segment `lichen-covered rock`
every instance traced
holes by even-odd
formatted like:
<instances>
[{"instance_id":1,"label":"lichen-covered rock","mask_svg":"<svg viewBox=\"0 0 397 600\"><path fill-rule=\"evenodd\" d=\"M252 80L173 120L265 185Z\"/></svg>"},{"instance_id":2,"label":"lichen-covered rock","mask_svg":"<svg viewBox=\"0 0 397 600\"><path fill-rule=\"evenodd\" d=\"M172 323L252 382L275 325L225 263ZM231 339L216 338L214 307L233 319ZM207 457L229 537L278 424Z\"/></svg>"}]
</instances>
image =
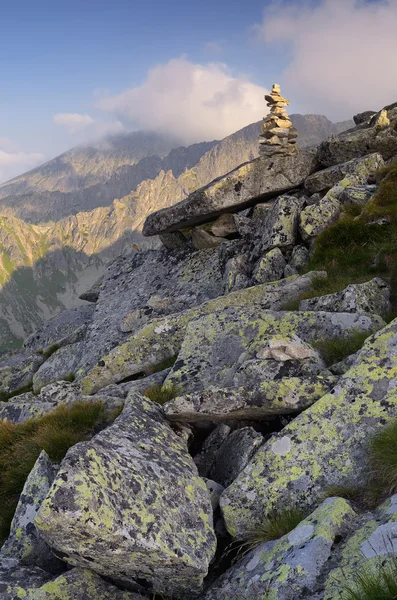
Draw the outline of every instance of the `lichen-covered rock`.
<instances>
[{"instance_id":1,"label":"lichen-covered rock","mask_svg":"<svg viewBox=\"0 0 397 600\"><path fill-rule=\"evenodd\" d=\"M309 195L319 192L326 191L330 189L340 181L353 175L358 184L365 184L369 176L384 166L384 161L382 157L378 152L370 155L351 160L345 163L335 165L323 170L317 172L308 177L305 183L305 188Z\"/></svg>"},{"instance_id":2,"label":"lichen-covered rock","mask_svg":"<svg viewBox=\"0 0 397 600\"><path fill-rule=\"evenodd\" d=\"M306 178L316 170L317 165L314 152L310 150L303 150L297 156L287 157L273 157L269 159L258 159L244 164L226 175L215 180L206 186L192 193L184 200L173 206L158 211L148 216L144 225L143 233L146 237L172 231L210 221L215 217L225 212L235 212L247 206L251 206L261 199L285 192L301 185Z\"/></svg>"},{"instance_id":3,"label":"lichen-covered rock","mask_svg":"<svg viewBox=\"0 0 397 600\"><path fill-rule=\"evenodd\" d=\"M263 442L263 436L251 427L245 427L233 431L223 443L216 454L214 462L209 473L210 478L225 487L229 486L245 467Z\"/></svg>"},{"instance_id":4,"label":"lichen-covered rock","mask_svg":"<svg viewBox=\"0 0 397 600\"><path fill-rule=\"evenodd\" d=\"M194 461L198 469L198 471L201 477L207 478L220 448L231 432L231 427L221 423L214 429L206 439L201 449L200 453L194 456Z\"/></svg>"},{"instance_id":5,"label":"lichen-covered rock","mask_svg":"<svg viewBox=\"0 0 397 600\"><path fill-rule=\"evenodd\" d=\"M161 234L159 237L161 242L165 248L173 250L175 249L184 247L187 241L186 237L179 231L173 231L175 232Z\"/></svg>"},{"instance_id":6,"label":"lichen-covered rock","mask_svg":"<svg viewBox=\"0 0 397 600\"><path fill-rule=\"evenodd\" d=\"M316 339L337 337L352 329L371 332L383 326L384 322L380 317L345 313L315 312L292 312L258 311L256 307L241 308L231 307L217 313L209 314L193 321L189 324L176 361L164 385L175 384L187 394L213 388L223 388L244 386L249 389L255 388L257 383L270 380L303 375L306 362L323 367L317 354L307 344Z\"/></svg>"},{"instance_id":7,"label":"lichen-covered rock","mask_svg":"<svg viewBox=\"0 0 397 600\"><path fill-rule=\"evenodd\" d=\"M232 598L243 598L247 600L258 600L259 598L269 600L295 600L311 597L311 593L317 591L321 576L331 555L332 549L336 540L344 531L355 514L348 503L340 498L330 498L325 501L308 517L301 522L295 529L278 540L261 544L234 565L201 596L201 600L228 600Z\"/></svg>"},{"instance_id":8,"label":"lichen-covered rock","mask_svg":"<svg viewBox=\"0 0 397 600\"><path fill-rule=\"evenodd\" d=\"M299 246L295 246L292 252L291 259L288 265L298 272L300 272L305 268L309 261L310 255L309 251L306 247L302 245L297 245Z\"/></svg>"},{"instance_id":9,"label":"lichen-covered rock","mask_svg":"<svg viewBox=\"0 0 397 600\"><path fill-rule=\"evenodd\" d=\"M25 392L27 388L31 387L33 382L33 377L36 372L44 361L42 356L25 352L20 352L0 361L0 400L5 400L14 395Z\"/></svg>"},{"instance_id":10,"label":"lichen-covered rock","mask_svg":"<svg viewBox=\"0 0 397 600\"><path fill-rule=\"evenodd\" d=\"M279 248L275 248L269 251L264 257L259 260L254 269L253 278L256 283L264 283L278 280L282 278L286 264L284 256Z\"/></svg>"},{"instance_id":11,"label":"lichen-covered rock","mask_svg":"<svg viewBox=\"0 0 397 600\"><path fill-rule=\"evenodd\" d=\"M395 381L397 374L397 320L393 322L367 340L350 369L332 390L265 443L242 473L222 495L221 504L227 528L232 535L241 535L254 527L270 511L287 506L309 507L315 503L329 486L340 485L357 487L363 482L368 460L368 441L390 419L397 417L397 397L395 389Z\"/></svg>"},{"instance_id":12,"label":"lichen-covered rock","mask_svg":"<svg viewBox=\"0 0 397 600\"><path fill-rule=\"evenodd\" d=\"M261 248L262 252L276 248L292 248L295 243L298 230L298 224L300 211L302 207L302 202L293 196L281 196L276 201L267 215L261 229L261 239L257 246Z\"/></svg>"},{"instance_id":13,"label":"lichen-covered rock","mask_svg":"<svg viewBox=\"0 0 397 600\"><path fill-rule=\"evenodd\" d=\"M229 213L225 213L216 220L211 227L211 231L214 236L219 237L225 237L237 233L236 225L234 219L234 215Z\"/></svg>"},{"instance_id":14,"label":"lichen-covered rock","mask_svg":"<svg viewBox=\"0 0 397 600\"><path fill-rule=\"evenodd\" d=\"M343 291L328 295L300 301L299 310L308 311L317 311L315 310L334 312L367 313L381 315L385 315L390 309L390 289L389 285L379 278L375 278L363 284L352 284L348 286Z\"/></svg>"},{"instance_id":15,"label":"lichen-covered rock","mask_svg":"<svg viewBox=\"0 0 397 600\"><path fill-rule=\"evenodd\" d=\"M377 190L378 185L354 185L346 188L341 196L341 202L346 205L350 205L363 206L373 197Z\"/></svg>"},{"instance_id":16,"label":"lichen-covered rock","mask_svg":"<svg viewBox=\"0 0 397 600\"><path fill-rule=\"evenodd\" d=\"M173 357L179 353L185 333L186 328L190 321L204 314L220 312L229 307L239 307L252 305L262 309L279 309L287 297L291 299L297 298L302 292L310 288L314 277L327 277L325 272L312 272L302 276L294 276L290 278L275 282L237 291L225 296L207 302L198 307L173 315L164 318L154 319L131 337L124 343L113 349L108 355L104 355L98 363L81 382L83 393L92 394L106 386L112 383L117 383L133 375L146 372L166 359ZM79 375L85 374L83 369Z\"/></svg>"},{"instance_id":17,"label":"lichen-covered rock","mask_svg":"<svg viewBox=\"0 0 397 600\"><path fill-rule=\"evenodd\" d=\"M11 526L9 537L0 549L0 562L4 556L20 560L22 564L36 566L50 572L59 572L60 565L48 546L40 537L34 524L34 519L52 484L59 467L52 463L45 451L42 451L26 481L17 506Z\"/></svg>"},{"instance_id":18,"label":"lichen-covered rock","mask_svg":"<svg viewBox=\"0 0 397 600\"><path fill-rule=\"evenodd\" d=\"M337 381L337 377L322 375L317 375L305 379L297 377L286 377L273 381L264 381L260 384L256 383L250 390L245 387L233 387L220 389L214 388L204 391L184 395L168 402L163 407L168 420L193 423L226 421L230 422L244 420L260 421L277 415L294 414L309 407L331 389Z\"/></svg>"},{"instance_id":19,"label":"lichen-covered rock","mask_svg":"<svg viewBox=\"0 0 397 600\"><path fill-rule=\"evenodd\" d=\"M1 600L33 600L35 592L43 585L50 581L53 576L39 567L29 567L23 566L16 558L10 558L4 557L0 559L0 594Z\"/></svg>"},{"instance_id":20,"label":"lichen-covered rock","mask_svg":"<svg viewBox=\"0 0 397 600\"><path fill-rule=\"evenodd\" d=\"M221 244L226 241L225 238L217 237L209 233L203 229L198 228L194 228L191 232L191 240L193 247L197 250L201 250L211 248L216 248Z\"/></svg>"},{"instance_id":21,"label":"lichen-covered rock","mask_svg":"<svg viewBox=\"0 0 397 600\"><path fill-rule=\"evenodd\" d=\"M75 377L75 373L80 364L84 346L82 341L74 344L68 345L61 348L51 355L49 359L44 362L33 377L33 392L38 394L43 387L57 381Z\"/></svg>"},{"instance_id":22,"label":"lichen-covered rock","mask_svg":"<svg viewBox=\"0 0 397 600\"><path fill-rule=\"evenodd\" d=\"M249 264L246 256L242 255L238 255L229 259L226 264L224 270L225 292L226 294L235 291L249 287L250 283L249 270Z\"/></svg>"},{"instance_id":23,"label":"lichen-covered rock","mask_svg":"<svg viewBox=\"0 0 397 600\"><path fill-rule=\"evenodd\" d=\"M75 568L51 581L45 581L45 575L40 583L40 577L32 570L16 569L11 582L2 584L0 575L1 600L142 600L141 594L120 590L91 571Z\"/></svg>"},{"instance_id":24,"label":"lichen-covered rock","mask_svg":"<svg viewBox=\"0 0 397 600\"><path fill-rule=\"evenodd\" d=\"M382 156L384 160L388 160L397 154L397 132L390 128L380 130L375 127L369 128L350 130L337 135L331 135L327 141L322 143L319 147L317 155L318 160L324 167L328 167L349 161L373 153L378 153Z\"/></svg>"},{"instance_id":25,"label":"lichen-covered rock","mask_svg":"<svg viewBox=\"0 0 397 600\"><path fill-rule=\"evenodd\" d=\"M350 185L349 180L344 180L332 188L318 203L308 206L300 213L299 222L299 230L303 240L310 240L318 235L332 223L338 219L342 210L342 204L340 199L346 187Z\"/></svg>"},{"instance_id":26,"label":"lichen-covered rock","mask_svg":"<svg viewBox=\"0 0 397 600\"><path fill-rule=\"evenodd\" d=\"M34 351L47 349L55 344L60 347L71 343L75 343L83 339L88 324L91 320L95 309L95 305L85 305L73 309L64 311L47 321L37 330L25 340L24 346Z\"/></svg>"},{"instance_id":27,"label":"lichen-covered rock","mask_svg":"<svg viewBox=\"0 0 397 600\"><path fill-rule=\"evenodd\" d=\"M138 580L148 591L181 598L199 591L216 547L212 523L212 510L208 491L182 441L172 430L165 420L159 407L138 394L130 394L123 412L113 425L96 435L91 441L78 444L69 450L52 487L36 518L36 525L44 539L70 564L90 568L98 573L130 585Z\"/></svg>"},{"instance_id":28,"label":"lichen-covered rock","mask_svg":"<svg viewBox=\"0 0 397 600\"><path fill-rule=\"evenodd\" d=\"M355 532L346 541L338 552L335 560L337 567L331 570L325 581L324 590L321 598L325 600L339 600L346 587L355 588L355 579L360 569L365 568L366 573L373 569L375 573L378 566L386 567L387 563L394 568L397 552L397 495L394 495L374 511L357 519L351 529Z\"/></svg>"}]
</instances>

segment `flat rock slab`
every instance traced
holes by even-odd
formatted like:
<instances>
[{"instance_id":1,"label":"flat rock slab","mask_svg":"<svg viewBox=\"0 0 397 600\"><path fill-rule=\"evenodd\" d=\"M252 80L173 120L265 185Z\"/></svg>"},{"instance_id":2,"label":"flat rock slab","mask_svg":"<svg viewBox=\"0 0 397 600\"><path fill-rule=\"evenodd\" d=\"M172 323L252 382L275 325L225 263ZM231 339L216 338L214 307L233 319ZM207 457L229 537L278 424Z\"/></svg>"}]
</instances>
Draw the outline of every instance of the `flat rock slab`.
<instances>
[{"instance_id":1,"label":"flat rock slab","mask_svg":"<svg viewBox=\"0 0 397 600\"><path fill-rule=\"evenodd\" d=\"M193 226L210 221L225 212L235 212L252 205L263 199L283 193L303 184L304 180L316 170L317 165L314 152L310 150L300 151L297 156L287 157L274 157L270 159L261 158L242 165L228 174L215 180L206 186L192 193L184 200L173 206L153 213L147 218L143 230L145 237Z\"/></svg>"},{"instance_id":2,"label":"flat rock slab","mask_svg":"<svg viewBox=\"0 0 397 600\"><path fill-rule=\"evenodd\" d=\"M310 299L302 300L299 305L299 310L308 311L314 311L318 310L334 312L344 312L367 313L381 315L385 315L390 309L390 287L381 278L375 278L367 282L360 284L352 284L348 286L340 292Z\"/></svg>"},{"instance_id":3,"label":"flat rock slab","mask_svg":"<svg viewBox=\"0 0 397 600\"><path fill-rule=\"evenodd\" d=\"M190 321L208 313L216 313L230 307L256 306L258 310L272 308L279 309L285 301L286 297L290 299L296 298L304 291L311 287L313 279L326 276L325 272L312 272L302 276L294 276L277 282L240 290L204 303L198 307L162 318L154 319L147 325L143 327L133 335L123 344L116 347L108 354L103 355L96 366L81 381L83 393L93 394L111 383L117 383L136 374L148 372L154 366L165 360L177 355L181 347L187 327Z\"/></svg>"},{"instance_id":4,"label":"flat rock slab","mask_svg":"<svg viewBox=\"0 0 397 600\"><path fill-rule=\"evenodd\" d=\"M301 598L312 598L309 594L318 588L321 576L331 555L334 543L355 515L349 504L341 498L330 498L299 524L295 529L278 540L261 544L234 565L202 596L200 600L229 600L233 598L243 598L247 600L254 600L265 598L272 600L297 600Z\"/></svg>"},{"instance_id":5,"label":"flat rock slab","mask_svg":"<svg viewBox=\"0 0 397 600\"><path fill-rule=\"evenodd\" d=\"M256 373L265 380L285 378L301 372L305 365L305 359L294 358L283 350L288 345L293 348L292 340L300 338L300 344L296 343L297 348L307 352L304 344L321 338L332 339L338 337L351 330L366 331L371 332L379 329L385 324L380 317L345 313L313 312L291 312L259 311L257 307L241 308L230 307L220 312L203 316L189 324L176 362L167 378L165 385L175 384L187 394L193 392L215 388L223 388L239 386L254 387L257 379ZM307 361L313 366L318 362L307 353ZM312 397L321 390L321 386L313 389ZM278 398L278 391L273 392L272 398ZM280 348L271 347L280 344ZM294 397L293 390L289 397Z\"/></svg>"},{"instance_id":6,"label":"flat rock slab","mask_svg":"<svg viewBox=\"0 0 397 600\"><path fill-rule=\"evenodd\" d=\"M309 507L316 503L327 488L334 486L359 487L364 479L368 461L368 441L387 422L397 416L397 396L395 390L395 382L397 375L397 321L394 321L365 342L353 365L332 390L264 444L247 467L223 494L220 503L228 530L233 535L242 535L260 523L264 514L288 506Z\"/></svg>"},{"instance_id":7,"label":"flat rock slab","mask_svg":"<svg viewBox=\"0 0 397 600\"><path fill-rule=\"evenodd\" d=\"M97 435L91 441L78 444L69 450L52 487L36 518L36 525L47 543L62 555L63 560L70 564L90 568L98 573L130 585L136 581L145 582L146 591L181 598L199 591L217 545L212 523L212 509L209 494L204 481L198 476L196 466L187 452L185 443L172 430L164 418L159 407L140 395L132 393L128 398L124 411L114 424Z\"/></svg>"},{"instance_id":8,"label":"flat rock slab","mask_svg":"<svg viewBox=\"0 0 397 600\"><path fill-rule=\"evenodd\" d=\"M274 381L266 381L251 390L244 387L236 388L211 389L179 397L165 404L163 408L167 418L171 421L192 423L234 421L246 420L259 421L279 415L294 414L306 409L328 392L337 381L337 377L319 375L308 379L292 377Z\"/></svg>"},{"instance_id":9,"label":"flat rock slab","mask_svg":"<svg viewBox=\"0 0 397 600\"><path fill-rule=\"evenodd\" d=\"M84 349L84 342L79 342L62 347L52 354L49 359L44 362L33 377L33 392L38 394L43 387L55 382L62 380L74 379L77 370L80 364Z\"/></svg>"}]
</instances>

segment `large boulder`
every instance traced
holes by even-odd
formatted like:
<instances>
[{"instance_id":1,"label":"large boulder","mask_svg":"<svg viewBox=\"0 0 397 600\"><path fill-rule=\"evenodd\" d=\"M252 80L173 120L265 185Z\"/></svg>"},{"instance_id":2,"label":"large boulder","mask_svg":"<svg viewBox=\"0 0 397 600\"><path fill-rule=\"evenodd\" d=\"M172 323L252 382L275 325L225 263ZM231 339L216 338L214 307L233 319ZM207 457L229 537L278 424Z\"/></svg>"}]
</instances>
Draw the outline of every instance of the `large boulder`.
<instances>
[{"instance_id":1,"label":"large boulder","mask_svg":"<svg viewBox=\"0 0 397 600\"><path fill-rule=\"evenodd\" d=\"M309 241L317 236L331 224L338 219L342 211L342 205L341 198L345 190L350 184L348 180L344 180L335 186L321 199L317 203L308 206L300 213L299 222L299 231L304 241Z\"/></svg>"},{"instance_id":2,"label":"large boulder","mask_svg":"<svg viewBox=\"0 0 397 600\"><path fill-rule=\"evenodd\" d=\"M40 537L34 524L34 519L54 480L58 467L51 462L46 452L42 451L26 481L17 506L11 526L9 537L0 549L0 561L5 557L21 560L21 564L39 567L50 572L59 572L60 565L48 546Z\"/></svg>"},{"instance_id":3,"label":"large boulder","mask_svg":"<svg viewBox=\"0 0 397 600\"><path fill-rule=\"evenodd\" d=\"M271 600L297 600L303 598L313 598L312 594L320 588L321 578L325 571L335 543L342 533L344 533L355 514L348 503L340 498L330 498L324 502L308 517L289 533L277 540L264 543L247 553L245 557L234 564L224 575L219 578L201 598L201 600L228 600L232 598L244 598L244 600L255 600L267 598Z\"/></svg>"},{"instance_id":4,"label":"large boulder","mask_svg":"<svg viewBox=\"0 0 397 600\"><path fill-rule=\"evenodd\" d=\"M226 175L215 180L206 186L192 193L184 200L175 205L153 213L146 219L143 230L144 236L150 236L165 232L169 232L207 222L225 212L237 212L243 208L251 206L268 197L273 197L300 186L308 176L316 170L317 166L315 154L312 150L303 150L297 156L289 157L274 157L270 159L258 159L242 165Z\"/></svg>"},{"instance_id":5,"label":"large boulder","mask_svg":"<svg viewBox=\"0 0 397 600\"><path fill-rule=\"evenodd\" d=\"M380 315L385 315L390 309L390 287L381 278L375 278L367 282L360 284L352 284L348 286L340 292L310 299L302 300L299 305L299 309L305 311L318 311L341 312L370 313Z\"/></svg>"},{"instance_id":6,"label":"large boulder","mask_svg":"<svg viewBox=\"0 0 397 600\"><path fill-rule=\"evenodd\" d=\"M310 507L317 502L327 488L338 485L357 487L362 483L368 465L368 441L389 420L397 417L397 397L395 391L395 380L397 373L397 320L392 323L367 340L350 369L332 390L265 443L246 468L221 497L221 504L227 528L232 535L243 535L260 523L264 515L276 509L280 510L286 506Z\"/></svg>"},{"instance_id":7,"label":"large boulder","mask_svg":"<svg viewBox=\"0 0 397 600\"><path fill-rule=\"evenodd\" d=\"M374 153L378 153L382 156L384 160L388 160L397 154L397 133L393 128L380 129L376 127L369 128L350 130L336 136L331 135L328 141L322 143L319 148L317 155L318 160L322 166L328 167L349 161L350 160Z\"/></svg>"},{"instance_id":8,"label":"large boulder","mask_svg":"<svg viewBox=\"0 0 397 600\"><path fill-rule=\"evenodd\" d=\"M134 375L150 371L157 364L178 354L185 334L186 328L190 321L208 313L216 313L230 307L255 306L262 309L280 309L286 298L295 299L304 291L311 287L313 279L326 276L325 272L312 272L302 276L295 276L276 282L237 291L207 302L196 308L166 317L155 319L135 333L123 344L119 345L107 354L102 356L98 363L82 380L82 388L84 393L92 394L111 383L117 383ZM134 331L136 326L134 319L131 328L125 323L125 331ZM80 375L84 375L83 369Z\"/></svg>"},{"instance_id":9,"label":"large boulder","mask_svg":"<svg viewBox=\"0 0 397 600\"><path fill-rule=\"evenodd\" d=\"M31 388L33 381L33 377L36 372L44 361L42 356L22 351L0 361L0 400L6 401L11 397L24 392Z\"/></svg>"},{"instance_id":10,"label":"large boulder","mask_svg":"<svg viewBox=\"0 0 397 600\"><path fill-rule=\"evenodd\" d=\"M305 189L311 195L315 193L329 190L340 181L347 178L353 174L358 183L366 184L369 176L374 174L380 168L384 165L384 161L382 157L378 152L370 155L351 160L345 163L335 165L323 170L316 172L307 178L305 182Z\"/></svg>"},{"instance_id":11,"label":"large boulder","mask_svg":"<svg viewBox=\"0 0 397 600\"><path fill-rule=\"evenodd\" d=\"M259 260L254 269L253 276L254 281L259 284L278 280L282 278L286 266L286 262L284 256L279 248L274 248L267 253Z\"/></svg>"},{"instance_id":12,"label":"large boulder","mask_svg":"<svg viewBox=\"0 0 397 600\"><path fill-rule=\"evenodd\" d=\"M215 551L216 543L212 523L212 510L209 495L204 481L198 476L196 466L187 452L185 443L174 433L164 418L159 407L137 394L132 393L128 398L124 411L114 424L97 435L91 441L78 444L70 449L62 464L54 483L36 518L36 525L44 539L71 565L90 568L100 574L132 586L140 583L147 592L171 595L178 599L199 591Z\"/></svg>"},{"instance_id":13,"label":"large boulder","mask_svg":"<svg viewBox=\"0 0 397 600\"><path fill-rule=\"evenodd\" d=\"M45 386L57 381L64 380L74 380L76 371L80 364L84 346L82 342L78 342L73 344L62 347L52 354L49 359L44 362L33 377L33 392L37 394Z\"/></svg>"}]
</instances>

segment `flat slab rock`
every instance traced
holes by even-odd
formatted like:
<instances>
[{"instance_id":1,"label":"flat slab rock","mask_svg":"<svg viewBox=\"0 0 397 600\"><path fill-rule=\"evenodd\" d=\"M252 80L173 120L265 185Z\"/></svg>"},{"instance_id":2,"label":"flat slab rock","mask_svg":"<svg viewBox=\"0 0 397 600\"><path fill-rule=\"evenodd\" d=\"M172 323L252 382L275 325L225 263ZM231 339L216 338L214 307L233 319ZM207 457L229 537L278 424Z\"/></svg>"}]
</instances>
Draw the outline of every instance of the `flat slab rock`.
<instances>
[{"instance_id":1,"label":"flat slab rock","mask_svg":"<svg viewBox=\"0 0 397 600\"><path fill-rule=\"evenodd\" d=\"M161 318L153 318L150 322L128 338L126 342L116 347L109 353L102 356L98 363L81 381L83 393L88 394L93 394L110 384L119 382L136 374L146 372L166 359L176 356L180 350L188 324L194 319L210 313L217 313L229 307L235 307L254 306L257 311L272 308L279 309L285 301L286 297L290 299L296 298L304 291L310 288L314 278L327 277L325 272L311 272L302 276L295 275L283 280L236 291L229 294L204 303L195 308Z\"/></svg>"},{"instance_id":2,"label":"flat slab rock","mask_svg":"<svg viewBox=\"0 0 397 600\"><path fill-rule=\"evenodd\" d=\"M236 212L265 198L286 192L302 184L307 177L316 170L317 165L314 152L310 150L300 151L297 156L287 157L274 157L270 159L262 158L244 164L228 174L215 180L206 186L190 194L186 199L171 207L152 213L146 220L143 230L145 237L173 231L207 222L225 212Z\"/></svg>"},{"instance_id":3,"label":"flat slab rock","mask_svg":"<svg viewBox=\"0 0 397 600\"><path fill-rule=\"evenodd\" d=\"M91 441L78 444L69 450L52 487L36 518L36 526L49 545L62 555L63 560L72 565L89 568L100 574L130 585L139 581L149 594L155 592L181 599L199 591L216 547L216 538L213 530L211 500L205 483L198 475L196 466L187 452L186 445L172 430L164 418L159 407L140 395L132 393L128 397L123 413L112 426L99 433Z\"/></svg>"},{"instance_id":4,"label":"flat slab rock","mask_svg":"<svg viewBox=\"0 0 397 600\"><path fill-rule=\"evenodd\" d=\"M261 522L263 515L285 506L298 506L302 508L313 506L330 486L340 486L359 487L365 479L365 472L368 462L368 440L389 420L397 417L397 398L395 392L395 381L397 374L397 320L393 322L367 340L352 366L332 390L265 443L242 473L222 495L220 503L227 528L232 535L242 535Z\"/></svg>"},{"instance_id":5,"label":"flat slab rock","mask_svg":"<svg viewBox=\"0 0 397 600\"><path fill-rule=\"evenodd\" d=\"M346 529L348 524L355 515L349 504L341 498L332 498L325 500L310 516L305 519L293 530L278 540L261 544L234 565L202 596L200 600L229 600L233 598L243 598L247 600L256 600L260 598L269 598L269 600L297 600L301 598L311 598L310 593L316 590L323 570L330 557L336 538Z\"/></svg>"}]
</instances>

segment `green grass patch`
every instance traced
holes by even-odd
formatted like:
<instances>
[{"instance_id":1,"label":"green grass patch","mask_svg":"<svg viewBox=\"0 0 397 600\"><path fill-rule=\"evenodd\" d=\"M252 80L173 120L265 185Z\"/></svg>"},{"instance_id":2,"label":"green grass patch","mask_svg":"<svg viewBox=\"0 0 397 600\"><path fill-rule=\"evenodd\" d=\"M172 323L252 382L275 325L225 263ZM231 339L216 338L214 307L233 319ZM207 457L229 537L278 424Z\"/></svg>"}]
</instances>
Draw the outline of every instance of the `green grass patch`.
<instances>
[{"instance_id":1,"label":"green grass patch","mask_svg":"<svg viewBox=\"0 0 397 600\"><path fill-rule=\"evenodd\" d=\"M318 350L320 354L328 366L332 365L341 361L361 349L365 341L373 332L354 331L349 331L347 336L325 339L325 338L314 341L311 345Z\"/></svg>"},{"instance_id":2,"label":"green grass patch","mask_svg":"<svg viewBox=\"0 0 397 600\"><path fill-rule=\"evenodd\" d=\"M0 421L0 541L4 541L8 537L10 525L21 493L26 480L41 451L45 450L53 461L60 462L64 457L70 447L81 441L90 439L96 432L110 424L120 413L122 409L108 411L102 402L84 402L80 401L69 406L63 405L58 406L55 410L39 418L31 419L21 424L15 424L8 421Z\"/></svg>"},{"instance_id":3,"label":"green grass patch","mask_svg":"<svg viewBox=\"0 0 397 600\"><path fill-rule=\"evenodd\" d=\"M391 558L384 564L380 564L376 566L361 567L353 576L352 583L346 584L345 588L342 595L342 600L396 600L397 596L397 559Z\"/></svg>"},{"instance_id":4,"label":"green grass patch","mask_svg":"<svg viewBox=\"0 0 397 600\"><path fill-rule=\"evenodd\" d=\"M393 420L379 431L373 438L370 443L370 457L372 476L372 480L378 484L386 493L393 493L397 488L397 420Z\"/></svg>"},{"instance_id":5,"label":"green grass patch","mask_svg":"<svg viewBox=\"0 0 397 600\"><path fill-rule=\"evenodd\" d=\"M158 384L154 384L146 389L144 393L145 396L152 401L160 405L162 405L171 400L181 395L182 392L179 386L173 384L164 386Z\"/></svg>"}]
</instances>

